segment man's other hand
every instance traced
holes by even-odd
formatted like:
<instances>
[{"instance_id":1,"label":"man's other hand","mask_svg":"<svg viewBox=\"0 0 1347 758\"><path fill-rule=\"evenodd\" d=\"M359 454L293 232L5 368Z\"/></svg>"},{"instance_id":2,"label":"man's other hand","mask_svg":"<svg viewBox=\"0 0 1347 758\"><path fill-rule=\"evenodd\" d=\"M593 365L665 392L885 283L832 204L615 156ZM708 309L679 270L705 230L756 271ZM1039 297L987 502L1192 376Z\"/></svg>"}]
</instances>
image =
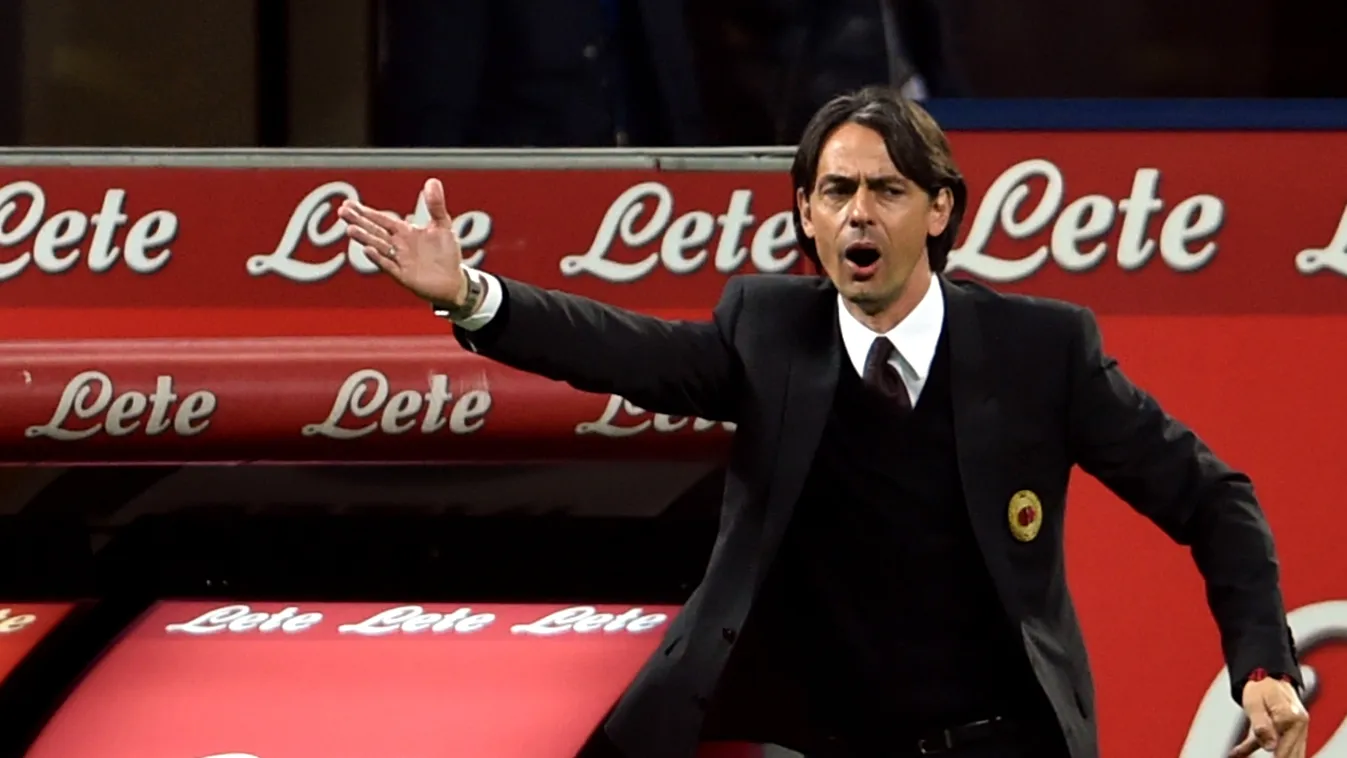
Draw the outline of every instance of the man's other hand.
<instances>
[{"instance_id":1,"label":"man's other hand","mask_svg":"<svg viewBox=\"0 0 1347 758\"><path fill-rule=\"evenodd\" d=\"M347 223L346 235L363 246L367 256L386 273L423 300L451 306L461 306L466 296L466 278L462 270L462 256L459 243L452 229L452 221L447 210L443 184L437 179L430 179L423 185L423 198L430 217L427 224L420 226L410 224L394 214L376 210L352 200L345 201L339 209L339 217Z\"/></svg>"},{"instance_id":2,"label":"man's other hand","mask_svg":"<svg viewBox=\"0 0 1347 758\"><path fill-rule=\"evenodd\" d=\"M1275 758L1304 758L1307 754L1307 744L1309 717L1308 712L1291 684L1273 677L1245 683L1242 695L1243 707L1250 723L1250 735L1230 752L1231 758L1247 758L1261 748L1274 754Z\"/></svg>"}]
</instances>

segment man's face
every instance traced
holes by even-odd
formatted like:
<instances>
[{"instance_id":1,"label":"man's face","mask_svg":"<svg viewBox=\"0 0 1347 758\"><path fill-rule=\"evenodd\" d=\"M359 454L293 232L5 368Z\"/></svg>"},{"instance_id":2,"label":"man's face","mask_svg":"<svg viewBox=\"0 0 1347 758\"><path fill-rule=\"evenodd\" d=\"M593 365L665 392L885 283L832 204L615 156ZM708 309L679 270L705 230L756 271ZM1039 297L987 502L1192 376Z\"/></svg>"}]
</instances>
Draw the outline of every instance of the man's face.
<instances>
[{"instance_id":1,"label":"man's face","mask_svg":"<svg viewBox=\"0 0 1347 758\"><path fill-rule=\"evenodd\" d=\"M834 130L821 150L816 180L810 192L799 191L797 197L803 230L815 242L823 268L843 297L868 314L877 314L897 301L911 277L931 274L925 252L926 238L942 233L949 221L953 198L947 189L934 198L899 172L889 156L881 134L867 127L850 122Z\"/></svg>"}]
</instances>

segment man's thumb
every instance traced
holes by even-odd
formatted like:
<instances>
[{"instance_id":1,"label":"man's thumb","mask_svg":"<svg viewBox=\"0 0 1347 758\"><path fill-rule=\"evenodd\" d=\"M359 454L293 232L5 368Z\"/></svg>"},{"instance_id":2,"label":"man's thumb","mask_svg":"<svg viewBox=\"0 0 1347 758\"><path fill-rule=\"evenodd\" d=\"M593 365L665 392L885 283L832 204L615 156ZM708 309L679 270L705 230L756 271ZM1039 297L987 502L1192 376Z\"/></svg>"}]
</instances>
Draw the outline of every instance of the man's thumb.
<instances>
[{"instance_id":1,"label":"man's thumb","mask_svg":"<svg viewBox=\"0 0 1347 758\"><path fill-rule=\"evenodd\" d=\"M1274 752L1277 744L1277 732L1272 721L1271 715L1264 709L1260 708L1250 720L1250 724L1252 735L1263 749Z\"/></svg>"},{"instance_id":2,"label":"man's thumb","mask_svg":"<svg viewBox=\"0 0 1347 758\"><path fill-rule=\"evenodd\" d=\"M423 191L428 213L432 221L448 223L450 218L447 208L443 185L440 180L432 178L426 181Z\"/></svg>"},{"instance_id":3,"label":"man's thumb","mask_svg":"<svg viewBox=\"0 0 1347 758\"><path fill-rule=\"evenodd\" d=\"M1260 747L1270 752L1275 751L1277 743L1277 732L1273 724L1271 717L1264 708L1259 708L1250 718L1250 734L1228 754L1233 758L1245 758L1256 752Z\"/></svg>"},{"instance_id":4,"label":"man's thumb","mask_svg":"<svg viewBox=\"0 0 1347 758\"><path fill-rule=\"evenodd\" d=\"M1254 734L1252 732L1228 753L1228 758L1247 758L1259 749L1260 745Z\"/></svg>"}]
</instances>

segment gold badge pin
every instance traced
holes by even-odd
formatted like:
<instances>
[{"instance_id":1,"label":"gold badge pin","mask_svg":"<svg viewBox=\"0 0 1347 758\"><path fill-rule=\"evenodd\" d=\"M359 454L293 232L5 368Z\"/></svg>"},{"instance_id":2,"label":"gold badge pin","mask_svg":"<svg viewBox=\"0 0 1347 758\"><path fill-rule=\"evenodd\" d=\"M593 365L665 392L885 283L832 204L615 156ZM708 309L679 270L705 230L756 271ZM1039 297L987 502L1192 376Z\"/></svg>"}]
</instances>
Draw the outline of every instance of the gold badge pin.
<instances>
[{"instance_id":1,"label":"gold badge pin","mask_svg":"<svg viewBox=\"0 0 1347 758\"><path fill-rule=\"evenodd\" d=\"M1018 541L1029 542L1036 538L1042 525L1043 511L1041 503L1038 497L1034 492L1027 490L1022 490L1015 493L1010 500L1008 513L1009 527L1012 534Z\"/></svg>"}]
</instances>

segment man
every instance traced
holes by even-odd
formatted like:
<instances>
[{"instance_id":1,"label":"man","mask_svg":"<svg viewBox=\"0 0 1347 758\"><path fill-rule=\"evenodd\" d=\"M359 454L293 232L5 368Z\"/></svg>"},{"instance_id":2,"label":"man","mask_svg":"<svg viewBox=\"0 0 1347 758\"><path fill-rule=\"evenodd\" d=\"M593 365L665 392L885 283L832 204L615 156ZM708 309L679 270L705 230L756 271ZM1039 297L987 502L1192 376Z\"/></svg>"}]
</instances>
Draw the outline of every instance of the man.
<instances>
[{"instance_id":1,"label":"man","mask_svg":"<svg viewBox=\"0 0 1347 758\"><path fill-rule=\"evenodd\" d=\"M588 391L621 395L649 410L737 422L726 482L720 533L704 579L605 725L612 749L631 758L690 756L701 737L730 736L783 744L813 755L1096 756L1094 693L1080 630L1065 583L1062 538L1068 474L1078 464L1191 551L1208 589L1236 699L1250 716L1251 735L1234 753L1275 746L1278 756L1304 755L1307 714L1296 693L1301 677L1283 606L1272 539L1247 478L1226 466L1193 434L1130 383L1104 351L1091 313L1064 303L1002 294L940 276L966 204L966 190L942 131L920 106L886 90L868 89L826 103L805 130L793 167L797 237L828 275L732 277L709 323L668 322L463 268L439 181L427 181L424 192L432 220L422 228L358 204L344 204L340 216L385 272L450 320L460 343L484 356ZM1166 673L1138 660L1137 673L1166 688ZM734 691L759 675L773 678L746 697Z\"/></svg>"}]
</instances>

